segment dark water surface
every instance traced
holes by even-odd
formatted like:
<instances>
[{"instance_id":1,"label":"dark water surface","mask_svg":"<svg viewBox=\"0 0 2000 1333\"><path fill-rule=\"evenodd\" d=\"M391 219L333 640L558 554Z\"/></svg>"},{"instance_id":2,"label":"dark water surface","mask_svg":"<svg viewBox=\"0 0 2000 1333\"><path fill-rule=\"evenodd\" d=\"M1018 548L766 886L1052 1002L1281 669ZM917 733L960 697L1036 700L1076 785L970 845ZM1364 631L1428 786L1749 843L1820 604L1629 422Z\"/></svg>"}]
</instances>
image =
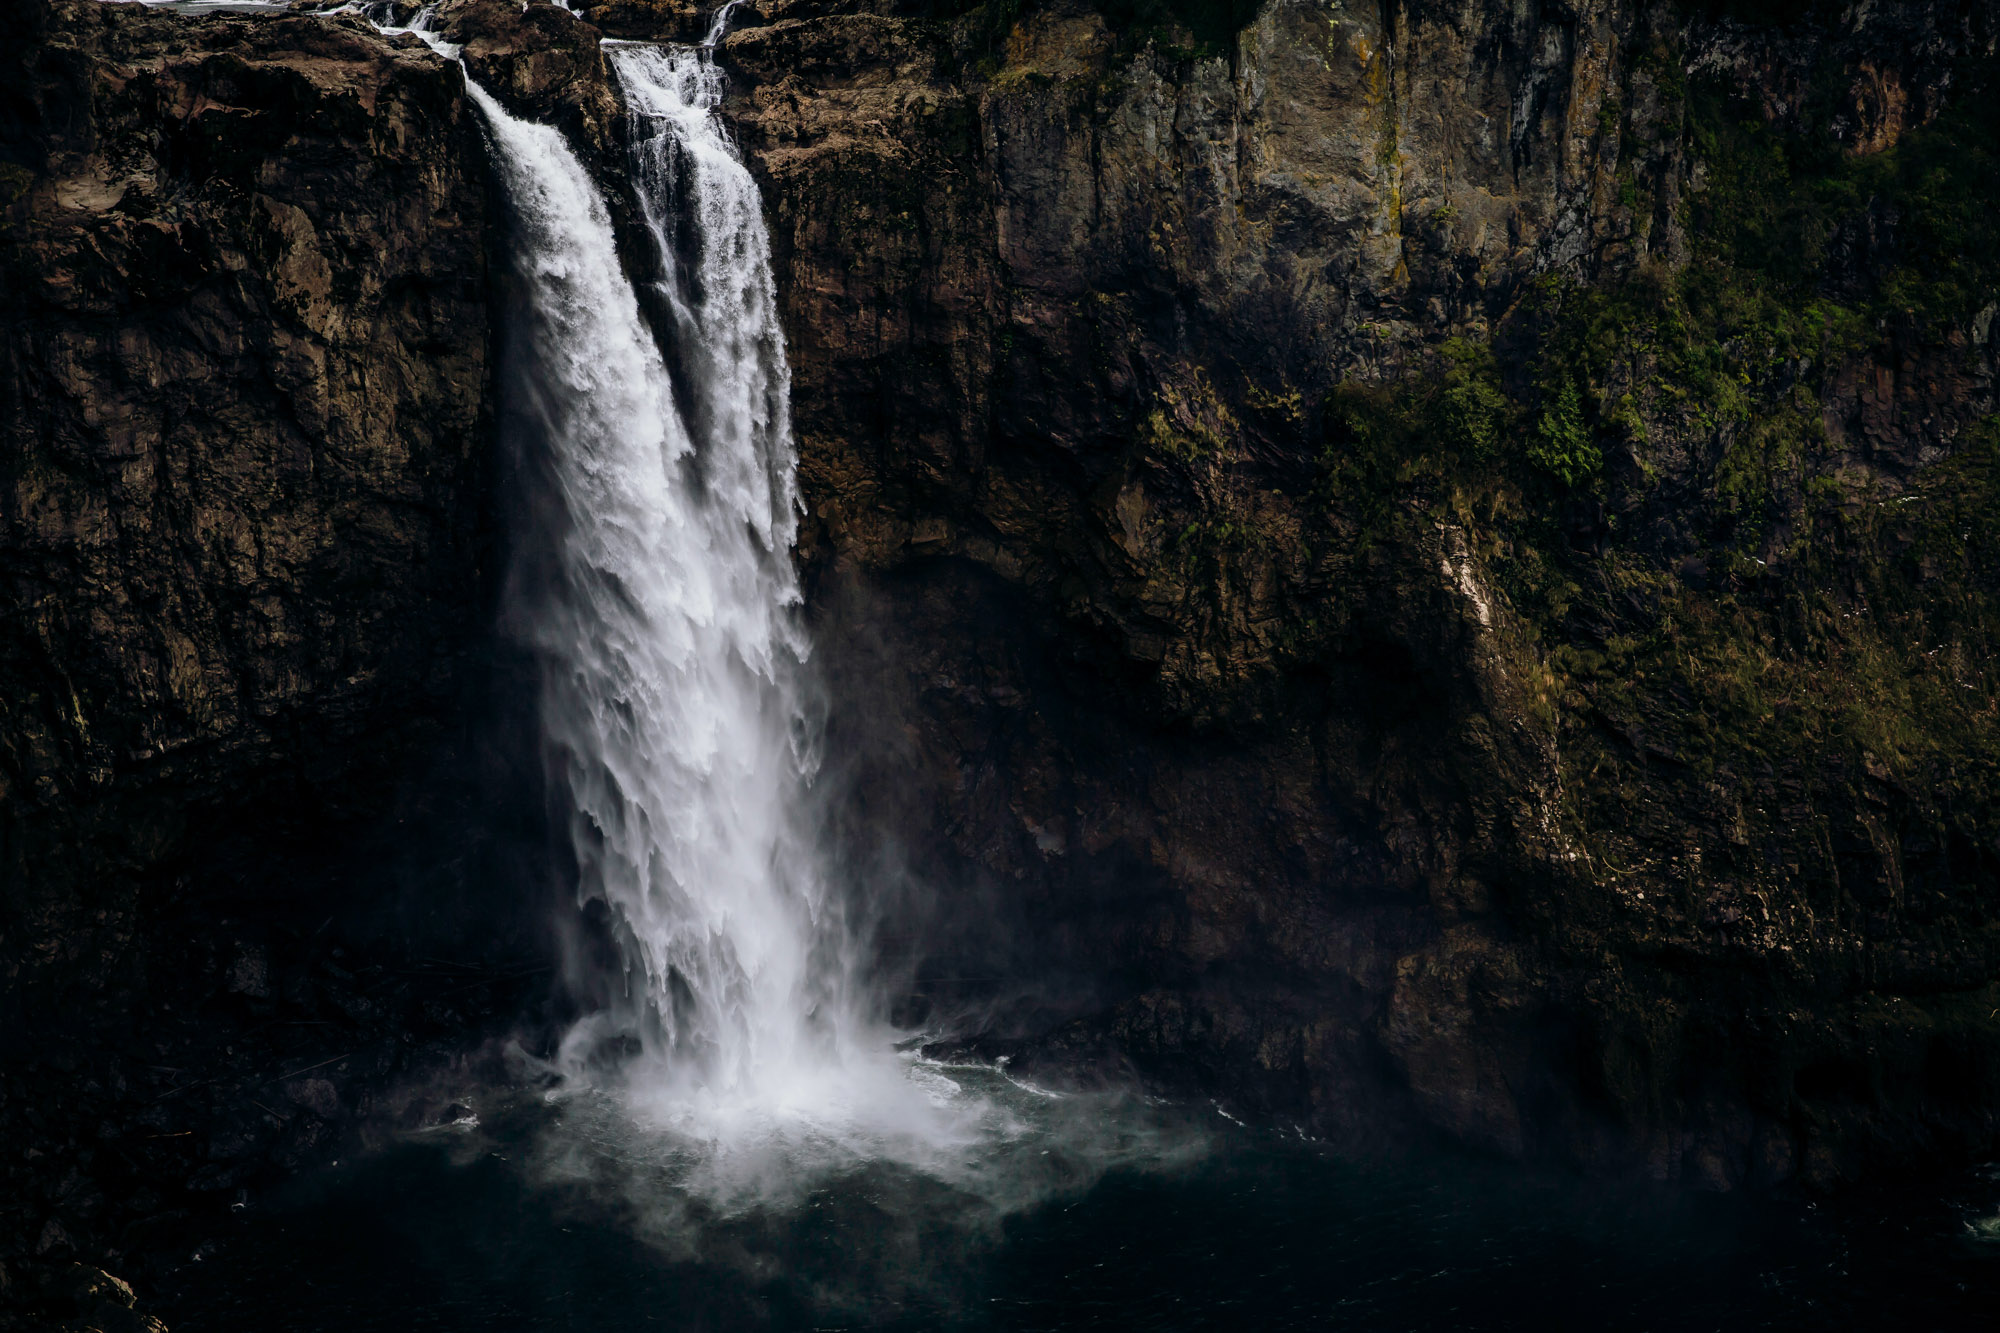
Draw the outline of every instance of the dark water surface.
<instances>
[{"instance_id":1,"label":"dark water surface","mask_svg":"<svg viewBox=\"0 0 2000 1333\"><path fill-rule=\"evenodd\" d=\"M188 1268L162 1312L177 1333L206 1330L797 1329L1159 1330L1208 1329L2000 1329L2000 1255L1978 1232L2000 1205L2000 1183L1986 1173L1833 1203L1751 1201L1670 1190L1607 1187L1444 1155L1358 1165L1317 1146L1232 1126L1176 1165L1116 1165L1006 1209L897 1167L857 1167L781 1206L657 1219L643 1202L524 1165L533 1150L491 1132L407 1142L324 1172L242 1213L238 1234Z\"/></svg>"}]
</instances>

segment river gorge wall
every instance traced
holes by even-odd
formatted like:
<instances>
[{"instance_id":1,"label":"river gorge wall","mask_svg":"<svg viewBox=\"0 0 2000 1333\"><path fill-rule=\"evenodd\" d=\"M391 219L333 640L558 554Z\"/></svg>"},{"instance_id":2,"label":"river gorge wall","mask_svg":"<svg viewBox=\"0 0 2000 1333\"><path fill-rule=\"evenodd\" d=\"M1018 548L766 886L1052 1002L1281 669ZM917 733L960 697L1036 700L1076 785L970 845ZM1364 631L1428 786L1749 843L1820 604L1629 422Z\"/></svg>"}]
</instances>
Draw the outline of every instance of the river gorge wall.
<instances>
[{"instance_id":1,"label":"river gorge wall","mask_svg":"<svg viewBox=\"0 0 2000 1333\"><path fill-rule=\"evenodd\" d=\"M1979 5L1826 6L1786 25L1745 7L1625 3L940 6L773 2L741 9L720 47L733 129L764 191L794 377L807 598L827 701L829 820L884 916L882 973L906 1022L953 1028L1026 1062L1134 1072L1336 1140L1401 1128L1508 1154L1726 1187L1848 1181L1878 1165L1987 1151L2000 1105L2000 735L1993 400L1995 24ZM531 695L503 621L508 458L492 415L502 218L459 72L412 37L384 38L356 17L190 15L16 0L5 11L5 306L0 762L8 1002L27 1030L210 992L269 1020L362 1026L311 939L391 846L421 826L438 851L420 880L461 939L499 885L562 879L537 825L533 747L491 721ZM560 124L615 193L620 115L596 38L698 37L708 13L636 0L565 11L460 0L435 21L510 108ZM280 1108L294 1156L366 1101L337 1084ZM27 1243L90 1231L68 1203L24 1202ZM282 910L305 926L246 945L241 920ZM493 834L494 783L520 816Z\"/></svg>"},{"instance_id":2,"label":"river gorge wall","mask_svg":"<svg viewBox=\"0 0 2000 1333\"><path fill-rule=\"evenodd\" d=\"M1081 1015L1065 1036L1338 1137L1384 1109L1477 1145L1718 1184L1844 1177L1873 1153L1981 1142L1992 1125L1992 684L1992 273L1960 269L1982 242L1943 228L1993 180L1976 148L1915 196L1896 155L1956 155L1990 113L1991 21L1958 7L1834 12L1793 30L1651 6L1269 5L1232 41L1205 10L1122 15L1049 5L1008 24L784 7L727 39L740 134L766 179L792 337L803 475L833 698L871 701L849 734L855 784L924 868L1006 921L956 951L959 972L1017 976L1038 960L1077 983Z\"/></svg>"}]
</instances>

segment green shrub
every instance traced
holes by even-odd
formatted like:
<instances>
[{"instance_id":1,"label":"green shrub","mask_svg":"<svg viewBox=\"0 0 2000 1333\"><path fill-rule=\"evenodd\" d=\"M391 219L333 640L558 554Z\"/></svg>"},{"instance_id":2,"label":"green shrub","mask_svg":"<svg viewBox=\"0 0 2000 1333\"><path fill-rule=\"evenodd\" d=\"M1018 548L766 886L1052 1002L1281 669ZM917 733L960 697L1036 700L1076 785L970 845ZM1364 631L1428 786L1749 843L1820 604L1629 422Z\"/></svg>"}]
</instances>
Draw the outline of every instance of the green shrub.
<instances>
[{"instance_id":1,"label":"green shrub","mask_svg":"<svg viewBox=\"0 0 2000 1333\"><path fill-rule=\"evenodd\" d=\"M1564 375L1549 393L1545 391L1543 405L1528 450L1529 461L1567 487L1577 487L1594 478L1602 468L1602 455L1584 418L1581 396L1574 377Z\"/></svg>"}]
</instances>

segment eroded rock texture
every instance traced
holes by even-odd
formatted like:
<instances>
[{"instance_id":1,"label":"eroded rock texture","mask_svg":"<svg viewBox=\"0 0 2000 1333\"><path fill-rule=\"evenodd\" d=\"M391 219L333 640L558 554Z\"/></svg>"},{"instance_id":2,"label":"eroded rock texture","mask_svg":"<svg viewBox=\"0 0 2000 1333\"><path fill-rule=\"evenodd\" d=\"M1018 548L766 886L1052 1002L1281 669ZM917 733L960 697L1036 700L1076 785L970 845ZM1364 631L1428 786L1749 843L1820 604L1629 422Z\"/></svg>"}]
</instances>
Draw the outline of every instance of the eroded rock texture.
<instances>
[{"instance_id":1,"label":"eroded rock texture","mask_svg":"<svg viewBox=\"0 0 2000 1333\"><path fill-rule=\"evenodd\" d=\"M2000 1038L1993 1019L2000 871L1991 770L1995 569L1981 424L1993 409L1990 274L1926 308L1887 309L1884 273L1911 271L1924 198L1876 182L1813 218L1814 267L1783 299L1865 305L1874 325L1773 353L1765 329L1699 294L1744 272L1745 205L1820 184L1745 176L1779 138L1844 183L1957 97L1974 104L1993 63L1991 23L1955 6L1870 7L1781 28L1646 4L1366 6L1275 0L1232 39L1203 40L1198 7L1140 22L1057 2L1001 23L984 7L947 20L876 6L777 4L723 43L738 131L767 187L784 289L836 743L880 884L908 870L940 893L915 1002L1033 1032L1074 1013L1060 1046L1118 1050L1266 1111L1344 1134L1382 1113L1476 1144L1723 1185L1846 1176L1879 1151L1964 1150L1991 1140ZM981 976L1041 977L1039 1004L978 985ZM1729 383L1693 371L1687 323Z\"/></svg>"},{"instance_id":2,"label":"eroded rock texture","mask_svg":"<svg viewBox=\"0 0 2000 1333\"><path fill-rule=\"evenodd\" d=\"M440 727L489 612L481 587L490 477L486 200L479 132L458 71L409 38L387 43L357 19L190 17L94 3L9 4L4 11L4 228L0 237L0 779L0 842L11 992L18 1000L45 974L62 994L88 999L139 981L146 951L130 949L136 882L197 854L217 830L282 840L326 816L381 809L382 789Z\"/></svg>"},{"instance_id":3,"label":"eroded rock texture","mask_svg":"<svg viewBox=\"0 0 2000 1333\"><path fill-rule=\"evenodd\" d=\"M795 374L808 569L831 710L827 754L848 870L875 890L905 1016L966 1025L1025 1052L1122 1061L1332 1135L1392 1122L1483 1147L1724 1186L1846 1179L1872 1162L1986 1149L2000 1102L2000 804L1995 531L1992 22L1973 5L1820 6L1787 27L1720 7L1630 3L915 6L774 1L744 8L721 48L736 133L766 190ZM21 629L0 646L10 930L84 989L111 971L133 880L185 865L219 807L347 800L435 727L478 625L488 441L482 192L476 126L452 66L341 18L186 19L71 4L34 10L8 52L5 588ZM616 194L618 117L596 36L691 38L712 15L674 0L623 0L584 11L458 0L438 20L512 110L560 123Z\"/></svg>"}]
</instances>

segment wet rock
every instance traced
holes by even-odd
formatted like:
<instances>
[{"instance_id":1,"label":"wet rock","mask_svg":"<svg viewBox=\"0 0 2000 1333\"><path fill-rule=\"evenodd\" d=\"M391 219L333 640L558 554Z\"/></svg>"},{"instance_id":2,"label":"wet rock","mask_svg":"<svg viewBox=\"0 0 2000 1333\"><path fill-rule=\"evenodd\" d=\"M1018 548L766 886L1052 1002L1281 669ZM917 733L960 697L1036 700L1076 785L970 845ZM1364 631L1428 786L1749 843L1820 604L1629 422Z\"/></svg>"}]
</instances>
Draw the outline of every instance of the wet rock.
<instances>
[{"instance_id":1,"label":"wet rock","mask_svg":"<svg viewBox=\"0 0 2000 1333\"><path fill-rule=\"evenodd\" d=\"M434 13L438 33L460 46L466 71L517 116L561 126L572 137L603 153L609 148L612 125L618 113L599 45L601 32L569 11L551 4L520 5L506 0L446 0Z\"/></svg>"},{"instance_id":2,"label":"wet rock","mask_svg":"<svg viewBox=\"0 0 2000 1333\"><path fill-rule=\"evenodd\" d=\"M71 1294L78 1304L91 1309L107 1305L129 1310L136 1305L136 1297L130 1284L120 1278L88 1265L72 1265L69 1286Z\"/></svg>"},{"instance_id":3,"label":"wet rock","mask_svg":"<svg viewBox=\"0 0 2000 1333\"><path fill-rule=\"evenodd\" d=\"M42 1227L34 1247L35 1255L43 1257L53 1256L60 1257L74 1251L75 1245L69 1233L59 1220L51 1217Z\"/></svg>"},{"instance_id":4,"label":"wet rock","mask_svg":"<svg viewBox=\"0 0 2000 1333\"><path fill-rule=\"evenodd\" d=\"M303 1078L288 1082L285 1097L295 1105L306 1109L326 1120L334 1120L342 1113L338 1091L329 1080L322 1078Z\"/></svg>"},{"instance_id":5,"label":"wet rock","mask_svg":"<svg viewBox=\"0 0 2000 1333\"><path fill-rule=\"evenodd\" d=\"M254 998L270 998L271 992L268 961L262 949L253 945L240 946L230 965L226 988L232 993Z\"/></svg>"},{"instance_id":6,"label":"wet rock","mask_svg":"<svg viewBox=\"0 0 2000 1333\"><path fill-rule=\"evenodd\" d=\"M8 1273L9 1280L0 1289L0 1301L20 1312L19 1318L0 1309L0 1326L9 1329L54 1329L70 1333L165 1333L165 1324L137 1309L138 1299L131 1285L121 1278L89 1264L65 1263L30 1267Z\"/></svg>"},{"instance_id":7,"label":"wet rock","mask_svg":"<svg viewBox=\"0 0 2000 1333\"><path fill-rule=\"evenodd\" d=\"M693 43L704 39L713 20L715 4L699 4L691 0L608 0L604 3L576 5L577 9L589 23L608 36L627 40Z\"/></svg>"}]
</instances>

